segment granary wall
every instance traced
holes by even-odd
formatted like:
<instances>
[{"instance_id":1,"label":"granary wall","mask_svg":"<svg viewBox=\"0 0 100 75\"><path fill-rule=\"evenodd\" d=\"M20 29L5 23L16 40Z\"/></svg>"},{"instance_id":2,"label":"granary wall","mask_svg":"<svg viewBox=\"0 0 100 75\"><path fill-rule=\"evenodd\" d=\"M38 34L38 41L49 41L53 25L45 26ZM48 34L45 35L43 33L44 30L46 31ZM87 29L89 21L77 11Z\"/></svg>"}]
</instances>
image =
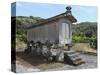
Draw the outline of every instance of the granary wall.
<instances>
[{"instance_id":1,"label":"granary wall","mask_svg":"<svg viewBox=\"0 0 100 75\"><path fill-rule=\"evenodd\" d=\"M53 21L40 26L33 28L29 29L27 33L27 40L29 41L33 40L35 42L40 41L44 43L44 42L48 40L53 43L57 40L57 42L58 40L60 44L62 44L61 41L66 41L66 43L71 43L72 34L71 23L67 18L60 18L59 20ZM69 24L69 35L66 35L70 37L65 39L63 38L62 37L62 23L66 23Z\"/></svg>"},{"instance_id":2,"label":"granary wall","mask_svg":"<svg viewBox=\"0 0 100 75\"><path fill-rule=\"evenodd\" d=\"M53 43L55 40L59 40L59 30L58 23L57 22L59 21L54 21L47 23L43 25L33 28L29 29L27 33L27 39L28 41L32 40L36 42L36 41L40 41L44 43L44 42L48 40Z\"/></svg>"}]
</instances>

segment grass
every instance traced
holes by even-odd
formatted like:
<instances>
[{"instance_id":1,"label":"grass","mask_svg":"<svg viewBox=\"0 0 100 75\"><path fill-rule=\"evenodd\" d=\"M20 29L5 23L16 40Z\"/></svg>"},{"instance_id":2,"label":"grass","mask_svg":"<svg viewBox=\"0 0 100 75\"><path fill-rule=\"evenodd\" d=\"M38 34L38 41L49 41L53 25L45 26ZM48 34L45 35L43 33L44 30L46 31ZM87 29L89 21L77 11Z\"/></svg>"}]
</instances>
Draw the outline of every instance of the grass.
<instances>
[{"instance_id":1,"label":"grass","mask_svg":"<svg viewBox=\"0 0 100 75\"><path fill-rule=\"evenodd\" d=\"M22 42L17 39L16 40L16 48L17 50L24 49L28 46L23 42Z\"/></svg>"},{"instance_id":2,"label":"grass","mask_svg":"<svg viewBox=\"0 0 100 75\"><path fill-rule=\"evenodd\" d=\"M90 47L88 43L75 43L72 48L77 51L82 52L92 53L96 53L97 50L94 49Z\"/></svg>"}]
</instances>

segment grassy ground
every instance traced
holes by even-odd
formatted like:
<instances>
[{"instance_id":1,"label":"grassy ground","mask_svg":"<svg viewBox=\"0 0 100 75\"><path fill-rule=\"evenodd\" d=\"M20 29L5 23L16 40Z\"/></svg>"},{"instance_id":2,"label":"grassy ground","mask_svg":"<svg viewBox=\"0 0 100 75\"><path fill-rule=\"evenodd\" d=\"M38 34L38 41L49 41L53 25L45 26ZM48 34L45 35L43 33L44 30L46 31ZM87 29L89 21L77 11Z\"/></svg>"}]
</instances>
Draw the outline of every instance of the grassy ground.
<instances>
[{"instance_id":1,"label":"grassy ground","mask_svg":"<svg viewBox=\"0 0 100 75\"><path fill-rule=\"evenodd\" d=\"M19 41L17 38L16 41L16 50L19 51L24 51L24 50L27 46L27 44L24 44L26 43Z\"/></svg>"},{"instance_id":2,"label":"grassy ground","mask_svg":"<svg viewBox=\"0 0 100 75\"><path fill-rule=\"evenodd\" d=\"M90 47L88 43L74 43L73 47L72 48L77 51L81 52L90 53L96 53L98 51Z\"/></svg>"}]
</instances>

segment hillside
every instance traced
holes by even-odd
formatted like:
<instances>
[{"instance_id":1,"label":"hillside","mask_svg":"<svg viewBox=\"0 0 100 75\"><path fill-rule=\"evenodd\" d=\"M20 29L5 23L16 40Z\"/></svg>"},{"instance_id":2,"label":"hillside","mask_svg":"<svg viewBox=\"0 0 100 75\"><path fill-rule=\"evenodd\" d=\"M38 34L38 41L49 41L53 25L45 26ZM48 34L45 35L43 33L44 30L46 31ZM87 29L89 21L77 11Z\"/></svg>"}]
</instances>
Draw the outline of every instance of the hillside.
<instances>
[{"instance_id":1,"label":"hillside","mask_svg":"<svg viewBox=\"0 0 100 75\"><path fill-rule=\"evenodd\" d=\"M86 34L87 32L91 32L92 36L95 35L93 36L97 36L97 22L80 22L82 23L74 24L72 28L73 30L73 35L77 35L82 36Z\"/></svg>"}]
</instances>

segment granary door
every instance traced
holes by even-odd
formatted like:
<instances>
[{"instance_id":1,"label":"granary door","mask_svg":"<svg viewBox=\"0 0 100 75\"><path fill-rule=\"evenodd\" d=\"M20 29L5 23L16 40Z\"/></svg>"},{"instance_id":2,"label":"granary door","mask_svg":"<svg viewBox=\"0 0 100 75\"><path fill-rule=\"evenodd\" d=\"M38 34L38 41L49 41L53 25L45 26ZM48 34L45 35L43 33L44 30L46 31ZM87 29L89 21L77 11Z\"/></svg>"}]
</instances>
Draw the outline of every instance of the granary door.
<instances>
[{"instance_id":1,"label":"granary door","mask_svg":"<svg viewBox=\"0 0 100 75\"><path fill-rule=\"evenodd\" d=\"M60 27L60 43L63 44L68 44L70 40L70 28L68 23L62 23L62 25Z\"/></svg>"}]
</instances>

